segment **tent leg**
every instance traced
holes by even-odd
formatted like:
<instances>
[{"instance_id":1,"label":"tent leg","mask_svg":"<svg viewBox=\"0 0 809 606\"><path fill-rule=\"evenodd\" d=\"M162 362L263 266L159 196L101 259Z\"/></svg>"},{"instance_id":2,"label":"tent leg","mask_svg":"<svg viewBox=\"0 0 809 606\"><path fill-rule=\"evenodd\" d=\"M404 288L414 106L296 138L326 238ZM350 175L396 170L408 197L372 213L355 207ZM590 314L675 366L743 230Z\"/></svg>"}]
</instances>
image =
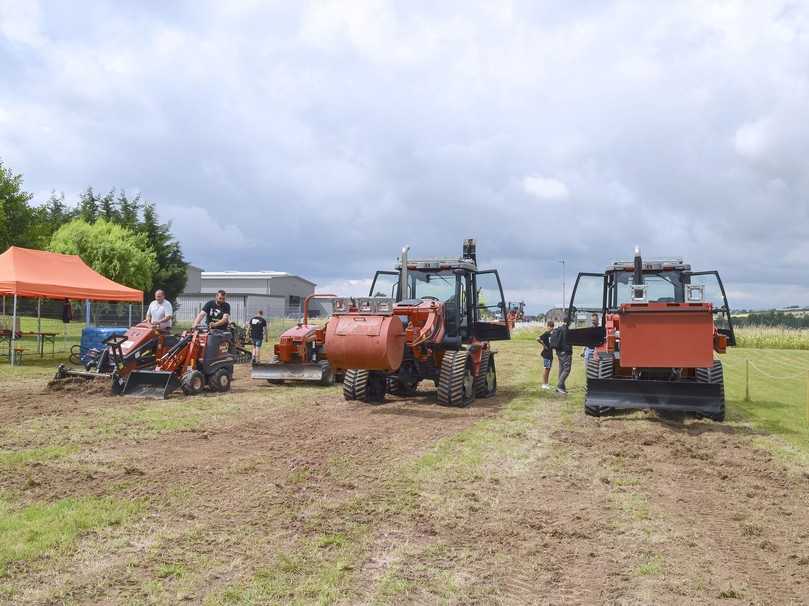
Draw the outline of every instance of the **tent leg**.
<instances>
[{"instance_id":1,"label":"tent leg","mask_svg":"<svg viewBox=\"0 0 809 606\"><path fill-rule=\"evenodd\" d=\"M37 332L41 332L41 298L38 298L37 303Z\"/></svg>"},{"instance_id":2,"label":"tent leg","mask_svg":"<svg viewBox=\"0 0 809 606\"><path fill-rule=\"evenodd\" d=\"M131 327L132 325L132 305L130 302L129 307L129 314L128 326Z\"/></svg>"},{"instance_id":3,"label":"tent leg","mask_svg":"<svg viewBox=\"0 0 809 606\"><path fill-rule=\"evenodd\" d=\"M16 362L16 330L17 308L17 295L15 292L13 302L13 311L11 331L10 352L10 356L11 366L14 366Z\"/></svg>"},{"instance_id":4,"label":"tent leg","mask_svg":"<svg viewBox=\"0 0 809 606\"><path fill-rule=\"evenodd\" d=\"M91 324L91 304L89 299L85 299L85 326L89 327Z\"/></svg>"}]
</instances>

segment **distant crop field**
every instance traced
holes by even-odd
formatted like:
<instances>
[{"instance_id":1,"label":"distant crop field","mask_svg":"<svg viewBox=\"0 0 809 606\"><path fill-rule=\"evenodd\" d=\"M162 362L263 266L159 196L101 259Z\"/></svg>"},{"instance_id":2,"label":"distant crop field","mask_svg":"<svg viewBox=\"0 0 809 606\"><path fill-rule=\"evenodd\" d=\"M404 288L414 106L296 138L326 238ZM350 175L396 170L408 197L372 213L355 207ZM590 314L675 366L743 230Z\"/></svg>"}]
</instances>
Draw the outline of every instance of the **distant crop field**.
<instances>
[{"instance_id":1,"label":"distant crop field","mask_svg":"<svg viewBox=\"0 0 809 606\"><path fill-rule=\"evenodd\" d=\"M762 327L743 327L735 329L738 347L753 348L805 350L809 350L809 329L804 329L781 327Z\"/></svg>"}]
</instances>

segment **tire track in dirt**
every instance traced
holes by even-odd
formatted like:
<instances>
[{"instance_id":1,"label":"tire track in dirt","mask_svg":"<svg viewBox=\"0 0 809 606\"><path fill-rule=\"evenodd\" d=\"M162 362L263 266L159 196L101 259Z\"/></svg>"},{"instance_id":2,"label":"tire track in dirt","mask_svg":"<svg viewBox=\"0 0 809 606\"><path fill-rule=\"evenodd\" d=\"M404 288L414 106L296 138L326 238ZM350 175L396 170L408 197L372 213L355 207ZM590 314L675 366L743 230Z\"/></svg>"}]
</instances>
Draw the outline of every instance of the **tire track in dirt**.
<instances>
[{"instance_id":1,"label":"tire track in dirt","mask_svg":"<svg viewBox=\"0 0 809 606\"><path fill-rule=\"evenodd\" d=\"M809 590L809 472L787 468L768 451L755 447L748 431L708 422L664 422L653 416L634 415L596 421L577 412L571 417L559 400L544 400L538 406L536 433L527 437L544 456L524 470L514 469L508 458L494 461L495 473L481 471L478 478L442 478L434 489L450 487L452 498L464 501L449 520L441 514L434 493L422 499L423 510L433 508L430 532L424 535L415 520L400 519L395 534L423 540L418 549L375 554L375 560L392 562L405 589L389 603L428 603L442 597L435 580L443 574L453 579L455 600L460 603L514 604L603 603L639 604L726 603L806 603ZM360 593L366 603L378 598L379 575L373 577L375 588ZM451 489L460 480L462 488Z\"/></svg>"},{"instance_id":2,"label":"tire track in dirt","mask_svg":"<svg viewBox=\"0 0 809 606\"><path fill-rule=\"evenodd\" d=\"M166 559L161 546L182 556L190 552L201 558L211 558L210 569L191 590L192 595L201 596L240 578L249 578L256 569L271 563L279 551L312 534L311 521L328 515L328 508L341 501L370 498L387 482L398 461L419 455L438 440L498 411L497 402L470 409L437 408L430 395L412 400L395 400L377 407L343 401L333 390L316 390L307 405L287 407L252 405L232 415L216 427L159 435L153 438L100 444L78 458L84 464L92 462L98 470L91 478L80 471L64 474L64 461L38 465L35 495L47 497L109 494L116 483L128 483L113 492L119 498L149 498L149 514L136 528L140 536L126 545L126 557L115 557L107 537L88 538L79 552L91 555L95 565L76 557L37 572L36 567L16 566L14 583L28 603L40 603L67 596L78 603L94 603L114 596L114 600L144 599L142 585ZM339 529L343 521L333 519L329 524ZM25 587L39 590L25 593ZM278 389L258 386L252 389Z\"/></svg>"}]
</instances>

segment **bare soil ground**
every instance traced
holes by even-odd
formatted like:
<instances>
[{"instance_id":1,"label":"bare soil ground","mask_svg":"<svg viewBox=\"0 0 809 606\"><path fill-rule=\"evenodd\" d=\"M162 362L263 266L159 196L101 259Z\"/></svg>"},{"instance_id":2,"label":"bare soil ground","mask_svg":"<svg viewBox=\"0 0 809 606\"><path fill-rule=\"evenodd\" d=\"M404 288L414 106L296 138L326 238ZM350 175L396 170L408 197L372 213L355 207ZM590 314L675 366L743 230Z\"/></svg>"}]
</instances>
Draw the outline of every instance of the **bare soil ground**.
<instances>
[{"instance_id":1,"label":"bare soil ground","mask_svg":"<svg viewBox=\"0 0 809 606\"><path fill-rule=\"evenodd\" d=\"M759 435L743 422L719 424L691 419L664 419L641 413L598 420L582 415L580 373L567 401L537 389L538 362L532 342L512 342L498 347L499 395L464 409L438 407L429 388L413 399L394 398L379 407L343 401L338 387L274 386L248 380L244 366L231 394L157 401L111 397L97 389L45 390L46 376L0 384L0 452L60 452L0 467L0 496L17 508L69 498L107 497L143 503L143 510L125 523L84 532L78 540L38 558L13 562L0 582L0 604L273 604L277 603L622 604L794 604L809 603L809 473L801 458L782 457L776 438Z\"/></svg>"}]
</instances>

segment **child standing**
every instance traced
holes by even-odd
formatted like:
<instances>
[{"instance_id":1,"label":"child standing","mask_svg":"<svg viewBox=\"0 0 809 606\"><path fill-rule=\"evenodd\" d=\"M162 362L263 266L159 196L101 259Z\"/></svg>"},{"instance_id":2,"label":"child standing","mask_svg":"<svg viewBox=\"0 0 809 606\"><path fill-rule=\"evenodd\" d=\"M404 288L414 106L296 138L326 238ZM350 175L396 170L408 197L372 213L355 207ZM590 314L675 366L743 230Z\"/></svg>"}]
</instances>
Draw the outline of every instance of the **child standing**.
<instances>
[{"instance_id":1,"label":"child standing","mask_svg":"<svg viewBox=\"0 0 809 606\"><path fill-rule=\"evenodd\" d=\"M550 336L554 326L554 320L548 320L546 327L546 331L540 335L536 340L542 344L541 356L543 363L543 381L541 388L546 390L549 389L549 377L552 366L553 358L553 350L550 345Z\"/></svg>"}]
</instances>

